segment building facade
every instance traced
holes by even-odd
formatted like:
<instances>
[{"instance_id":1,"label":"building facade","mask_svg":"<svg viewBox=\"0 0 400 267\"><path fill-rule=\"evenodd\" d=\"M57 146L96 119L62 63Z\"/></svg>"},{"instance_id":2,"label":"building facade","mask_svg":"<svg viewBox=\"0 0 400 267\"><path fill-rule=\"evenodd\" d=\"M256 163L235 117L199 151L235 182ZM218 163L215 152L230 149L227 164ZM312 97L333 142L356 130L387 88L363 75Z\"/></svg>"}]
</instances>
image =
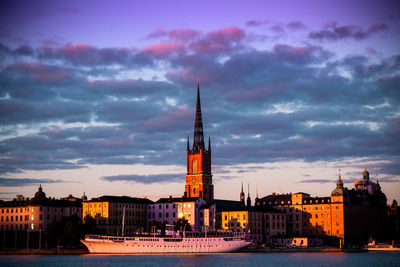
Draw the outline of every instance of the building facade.
<instances>
[{"instance_id":1,"label":"building facade","mask_svg":"<svg viewBox=\"0 0 400 267\"><path fill-rule=\"evenodd\" d=\"M201 231L205 228L213 231L215 222L215 210L213 205L209 205L205 200L199 197L187 198L171 198L162 198L153 204L148 205L148 214L147 218L148 224L154 221L162 223L166 222L168 224L173 225L181 218L185 218L190 225L193 231Z\"/></svg>"},{"instance_id":2,"label":"building facade","mask_svg":"<svg viewBox=\"0 0 400 267\"><path fill-rule=\"evenodd\" d=\"M337 182L336 187L332 192L330 197L312 197L308 194L302 192L293 194L273 194L265 197L260 200L262 205L270 205L279 209L285 212L288 219L287 226L287 234L290 236L318 236L333 237L342 240L342 244L362 244L366 242L369 237L378 238L384 235L384 227L387 216L386 197L381 190L379 183L372 183L369 179L369 173L365 169L362 181L355 181L354 188L350 190L344 187L340 174Z\"/></svg>"},{"instance_id":3,"label":"building facade","mask_svg":"<svg viewBox=\"0 0 400 267\"><path fill-rule=\"evenodd\" d=\"M248 233L248 237L254 242L262 243L271 242L271 238L277 236L286 236L286 214L280 210L264 207L249 207L243 206L234 208L221 212L222 218L222 229L237 232L244 232Z\"/></svg>"},{"instance_id":4,"label":"building facade","mask_svg":"<svg viewBox=\"0 0 400 267\"><path fill-rule=\"evenodd\" d=\"M201 109L199 85L198 82L197 95L197 99L195 120L193 146L190 149L189 136L187 140L187 169L185 191L184 195L189 198L196 197L201 197L209 204L213 204L214 194L214 189L212 181L211 162L211 143L209 137L208 145L208 149L206 149L204 141L203 127Z\"/></svg>"},{"instance_id":5,"label":"building facade","mask_svg":"<svg viewBox=\"0 0 400 267\"><path fill-rule=\"evenodd\" d=\"M102 234L123 235L121 234L131 235L137 232L144 232L147 228L147 207L154 202L147 199L127 197L127 196L103 196L91 199L90 201L83 201L82 216L84 220L87 215L95 219L97 227ZM124 218L124 233L122 233L122 224Z\"/></svg>"},{"instance_id":6,"label":"building facade","mask_svg":"<svg viewBox=\"0 0 400 267\"><path fill-rule=\"evenodd\" d=\"M47 198L46 195L41 186L40 186L32 199L26 198L28 199L21 198L10 201L0 202L0 230L3 231L22 231L21 230L34 232L41 231L47 231L49 225L55 222L61 221L64 217L69 217L75 214L81 217L82 211L82 204L80 199L72 197L69 199L57 200L53 198Z\"/></svg>"}]
</instances>

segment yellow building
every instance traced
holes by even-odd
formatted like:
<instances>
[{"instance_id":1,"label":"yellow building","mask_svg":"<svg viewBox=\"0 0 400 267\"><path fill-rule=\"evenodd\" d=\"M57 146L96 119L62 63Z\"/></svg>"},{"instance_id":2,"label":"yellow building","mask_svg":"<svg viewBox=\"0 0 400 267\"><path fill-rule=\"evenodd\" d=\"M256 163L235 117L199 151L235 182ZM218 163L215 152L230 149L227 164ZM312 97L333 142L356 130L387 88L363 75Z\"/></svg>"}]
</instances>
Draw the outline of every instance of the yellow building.
<instances>
[{"instance_id":1,"label":"yellow building","mask_svg":"<svg viewBox=\"0 0 400 267\"><path fill-rule=\"evenodd\" d=\"M100 197L91 199L93 200L83 202L82 213L83 220L88 215L96 220L97 227L102 234L122 234L122 226L123 212L125 207L125 223L124 234L129 235L137 232L146 230L147 206L153 203L151 200L138 198L133 198L124 196L120 197L116 196L104 196Z\"/></svg>"},{"instance_id":2,"label":"yellow building","mask_svg":"<svg viewBox=\"0 0 400 267\"><path fill-rule=\"evenodd\" d=\"M222 229L226 230L230 230L234 232L248 232L250 239L254 242L269 242L272 236L281 236L286 235L286 215L282 212L275 209L263 207L247 207L243 206L223 211L221 211L222 223Z\"/></svg>"}]
</instances>

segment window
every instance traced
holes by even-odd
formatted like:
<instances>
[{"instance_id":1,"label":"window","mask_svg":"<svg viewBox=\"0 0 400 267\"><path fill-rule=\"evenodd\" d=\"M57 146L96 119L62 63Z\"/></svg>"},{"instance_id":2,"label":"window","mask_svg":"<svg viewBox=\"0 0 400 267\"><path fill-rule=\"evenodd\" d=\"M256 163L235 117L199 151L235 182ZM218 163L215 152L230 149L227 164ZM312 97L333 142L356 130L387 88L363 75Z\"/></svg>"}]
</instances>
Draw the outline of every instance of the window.
<instances>
[{"instance_id":1,"label":"window","mask_svg":"<svg viewBox=\"0 0 400 267\"><path fill-rule=\"evenodd\" d=\"M169 213L167 211L166 216L167 219L169 217Z\"/></svg>"},{"instance_id":2,"label":"window","mask_svg":"<svg viewBox=\"0 0 400 267\"><path fill-rule=\"evenodd\" d=\"M32 223L31 226L31 230L34 230L34 223Z\"/></svg>"},{"instance_id":3,"label":"window","mask_svg":"<svg viewBox=\"0 0 400 267\"><path fill-rule=\"evenodd\" d=\"M33 222L34 218L34 215L31 215L31 219Z\"/></svg>"},{"instance_id":4,"label":"window","mask_svg":"<svg viewBox=\"0 0 400 267\"><path fill-rule=\"evenodd\" d=\"M192 162L192 170L193 174L197 174L198 173L197 168L197 162L198 161L194 160Z\"/></svg>"}]
</instances>

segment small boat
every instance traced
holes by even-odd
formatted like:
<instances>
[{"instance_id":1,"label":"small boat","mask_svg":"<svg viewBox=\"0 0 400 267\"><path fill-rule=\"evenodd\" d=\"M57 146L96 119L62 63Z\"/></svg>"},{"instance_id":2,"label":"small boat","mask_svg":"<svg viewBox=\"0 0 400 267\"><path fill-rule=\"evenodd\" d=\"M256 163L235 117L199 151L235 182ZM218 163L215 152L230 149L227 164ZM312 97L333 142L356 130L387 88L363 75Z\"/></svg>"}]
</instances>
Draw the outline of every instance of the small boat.
<instances>
[{"instance_id":1,"label":"small boat","mask_svg":"<svg viewBox=\"0 0 400 267\"><path fill-rule=\"evenodd\" d=\"M400 252L400 247L396 247L393 242L392 244L386 243L378 243L374 240L368 243L364 249L364 250L373 251L389 251Z\"/></svg>"}]
</instances>

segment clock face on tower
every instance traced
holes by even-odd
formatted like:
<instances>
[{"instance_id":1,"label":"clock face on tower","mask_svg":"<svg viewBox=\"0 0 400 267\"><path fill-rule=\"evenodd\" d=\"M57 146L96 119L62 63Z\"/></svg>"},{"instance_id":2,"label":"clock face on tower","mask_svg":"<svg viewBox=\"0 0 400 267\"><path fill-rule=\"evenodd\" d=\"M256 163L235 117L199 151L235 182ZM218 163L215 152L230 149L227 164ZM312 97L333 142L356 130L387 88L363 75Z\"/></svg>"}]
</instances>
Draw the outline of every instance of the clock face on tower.
<instances>
[{"instance_id":1,"label":"clock face on tower","mask_svg":"<svg viewBox=\"0 0 400 267\"><path fill-rule=\"evenodd\" d=\"M196 183L197 179L196 177L192 177L192 183Z\"/></svg>"}]
</instances>

